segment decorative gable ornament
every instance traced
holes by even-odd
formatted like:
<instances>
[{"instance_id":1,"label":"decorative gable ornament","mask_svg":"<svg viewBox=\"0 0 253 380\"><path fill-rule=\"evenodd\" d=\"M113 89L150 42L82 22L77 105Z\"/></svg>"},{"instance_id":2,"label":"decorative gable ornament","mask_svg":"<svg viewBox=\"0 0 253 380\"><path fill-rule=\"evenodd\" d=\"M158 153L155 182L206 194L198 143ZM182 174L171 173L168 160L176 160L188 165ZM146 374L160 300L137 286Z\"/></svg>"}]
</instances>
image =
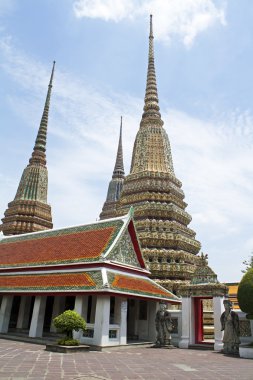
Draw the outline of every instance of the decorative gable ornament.
<instances>
[{"instance_id":1,"label":"decorative gable ornament","mask_svg":"<svg viewBox=\"0 0 253 380\"><path fill-rule=\"evenodd\" d=\"M200 284L215 283L219 283L217 277L217 276L213 270L208 266L208 254L204 255L202 251L201 255L201 259L198 266L192 276L191 283L192 284Z\"/></svg>"},{"instance_id":2,"label":"decorative gable ornament","mask_svg":"<svg viewBox=\"0 0 253 380\"><path fill-rule=\"evenodd\" d=\"M117 245L110 253L107 257L107 260L118 262L134 266L140 267L140 264L138 260L137 261L136 253L134 249L133 243L128 231L125 231L125 232Z\"/></svg>"}]
</instances>

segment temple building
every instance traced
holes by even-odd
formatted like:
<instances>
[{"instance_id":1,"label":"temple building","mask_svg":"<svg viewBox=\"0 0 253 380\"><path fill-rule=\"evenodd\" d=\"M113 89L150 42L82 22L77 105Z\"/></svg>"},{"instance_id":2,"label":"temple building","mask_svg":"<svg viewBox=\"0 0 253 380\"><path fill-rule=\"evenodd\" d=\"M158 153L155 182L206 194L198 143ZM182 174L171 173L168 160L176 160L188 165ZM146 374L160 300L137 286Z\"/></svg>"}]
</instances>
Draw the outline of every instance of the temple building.
<instances>
[{"instance_id":1,"label":"temple building","mask_svg":"<svg viewBox=\"0 0 253 380\"><path fill-rule=\"evenodd\" d=\"M119 199L115 208L115 201L110 208L110 203L106 201L106 215L103 208L100 218L117 216L126 214L130 207L134 205L134 218L144 257L151 271L153 279L171 291L177 292L180 285L189 280L194 272L199 261L198 255L200 248L200 243L195 238L195 232L188 227L192 217L185 211L187 205L185 201L181 183L175 176L169 139L163 125L159 107L154 60L154 40L152 22L152 16L150 16L149 50L146 89L144 105L144 110L137 135L134 144L130 174L126 176Z\"/></svg>"},{"instance_id":2,"label":"temple building","mask_svg":"<svg viewBox=\"0 0 253 380\"><path fill-rule=\"evenodd\" d=\"M99 347L108 346L123 345L132 340L142 340L155 341L156 333L154 320L160 301L172 304L181 303L180 299L159 285L149 277L150 272L147 268L141 252L132 217L131 209L127 216L96 222L91 224L5 237L0 240L0 333L14 333L18 331L32 338L41 337L45 334L56 331L52 323L53 318L68 309L75 309L87 321L87 329L83 332L79 332L77 338L83 343Z\"/></svg>"},{"instance_id":3,"label":"temple building","mask_svg":"<svg viewBox=\"0 0 253 380\"><path fill-rule=\"evenodd\" d=\"M48 178L48 173L46 165L46 146L48 119L49 109L55 63L54 61L46 99L39 129L32 154L32 155L27 166L24 170L14 200L8 204L8 207L5 212L0 227L4 235L14 235L50 229L53 228L51 212L51 207L47 202Z\"/></svg>"},{"instance_id":4,"label":"temple building","mask_svg":"<svg viewBox=\"0 0 253 380\"><path fill-rule=\"evenodd\" d=\"M116 207L117 207L121 192L125 176L123 160L122 137L122 117L121 115L120 133L117 153L115 165L112 177L112 179L109 184L108 189L106 200L103 207L102 211L100 215L100 219L105 219L114 217L116 214Z\"/></svg>"}]
</instances>

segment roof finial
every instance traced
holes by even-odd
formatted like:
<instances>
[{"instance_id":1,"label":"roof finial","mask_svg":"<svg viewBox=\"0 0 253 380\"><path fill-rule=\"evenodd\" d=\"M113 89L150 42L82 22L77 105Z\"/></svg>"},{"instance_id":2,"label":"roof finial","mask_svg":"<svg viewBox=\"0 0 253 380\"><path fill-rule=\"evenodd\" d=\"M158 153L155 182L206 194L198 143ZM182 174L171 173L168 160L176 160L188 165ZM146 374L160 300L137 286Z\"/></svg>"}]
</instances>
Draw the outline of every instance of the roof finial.
<instances>
[{"instance_id":1,"label":"roof finial","mask_svg":"<svg viewBox=\"0 0 253 380\"><path fill-rule=\"evenodd\" d=\"M55 61L53 61L53 66L49 82L47 95L43 112L42 116L38 133L36 139L33 151L32 156L29 162L32 163L40 163L45 165L46 163L45 150L46 152L46 144L47 132L48 118L50 102L52 85L54 73L55 65Z\"/></svg>"},{"instance_id":2,"label":"roof finial","mask_svg":"<svg viewBox=\"0 0 253 380\"><path fill-rule=\"evenodd\" d=\"M150 16L150 33L149 38L154 38L153 35L153 30L152 17L153 17L151 13Z\"/></svg>"},{"instance_id":3,"label":"roof finial","mask_svg":"<svg viewBox=\"0 0 253 380\"><path fill-rule=\"evenodd\" d=\"M52 86L53 78L54 74L55 64L57 62L53 61L53 66L50 79L49 86Z\"/></svg>"},{"instance_id":4,"label":"roof finial","mask_svg":"<svg viewBox=\"0 0 253 380\"><path fill-rule=\"evenodd\" d=\"M158 124L161 125L163 124L159 110L160 110L158 102L158 98L157 89L155 69L154 60L154 41L153 30L152 15L150 15L150 26L149 43L148 66L147 78L146 87L144 110L142 117L142 125L144 120L148 118L154 120L159 120Z\"/></svg>"},{"instance_id":5,"label":"roof finial","mask_svg":"<svg viewBox=\"0 0 253 380\"><path fill-rule=\"evenodd\" d=\"M121 176L124 177L124 170L123 157L122 138L122 117L121 115L120 132L118 147L116 160L113 175L113 179L115 176L117 177Z\"/></svg>"}]
</instances>

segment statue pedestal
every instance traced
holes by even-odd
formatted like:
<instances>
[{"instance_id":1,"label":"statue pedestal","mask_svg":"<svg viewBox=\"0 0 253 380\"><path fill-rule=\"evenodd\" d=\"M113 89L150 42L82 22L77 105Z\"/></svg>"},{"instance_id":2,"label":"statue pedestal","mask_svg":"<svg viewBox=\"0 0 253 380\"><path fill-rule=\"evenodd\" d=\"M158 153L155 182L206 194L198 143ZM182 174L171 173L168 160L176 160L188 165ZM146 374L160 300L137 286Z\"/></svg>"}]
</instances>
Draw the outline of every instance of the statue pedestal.
<instances>
[{"instance_id":1,"label":"statue pedestal","mask_svg":"<svg viewBox=\"0 0 253 380\"><path fill-rule=\"evenodd\" d=\"M253 359L253 347L251 346L244 345L240 345L239 348L239 356L242 358Z\"/></svg>"},{"instance_id":2,"label":"statue pedestal","mask_svg":"<svg viewBox=\"0 0 253 380\"><path fill-rule=\"evenodd\" d=\"M172 349L176 348L176 347L170 344L166 345L160 345L156 344L151 347L153 348L168 349Z\"/></svg>"}]
</instances>

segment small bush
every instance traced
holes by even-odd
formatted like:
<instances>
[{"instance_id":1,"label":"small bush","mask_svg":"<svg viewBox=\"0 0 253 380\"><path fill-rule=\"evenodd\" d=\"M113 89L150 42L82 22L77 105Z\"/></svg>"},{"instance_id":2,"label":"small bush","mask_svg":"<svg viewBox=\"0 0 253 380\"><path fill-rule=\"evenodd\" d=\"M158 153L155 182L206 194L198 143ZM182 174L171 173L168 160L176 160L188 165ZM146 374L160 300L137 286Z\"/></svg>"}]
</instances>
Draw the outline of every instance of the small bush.
<instances>
[{"instance_id":1,"label":"small bush","mask_svg":"<svg viewBox=\"0 0 253 380\"><path fill-rule=\"evenodd\" d=\"M79 345L79 341L75 339L64 338L60 339L57 343L57 344L65 346L77 346Z\"/></svg>"},{"instance_id":2,"label":"small bush","mask_svg":"<svg viewBox=\"0 0 253 380\"><path fill-rule=\"evenodd\" d=\"M66 334L66 338L70 339L71 341L73 338L73 330L78 331L78 330L82 330L84 331L86 327L86 323L84 319L75 311L71 310L66 310L65 312L61 314L57 317L53 319L54 326L61 331L61 332Z\"/></svg>"},{"instance_id":3,"label":"small bush","mask_svg":"<svg viewBox=\"0 0 253 380\"><path fill-rule=\"evenodd\" d=\"M238 298L238 302L241 310L247 314L247 318L249 319L253 319L253 268L250 268L245 274L239 284L237 298Z\"/></svg>"}]
</instances>

